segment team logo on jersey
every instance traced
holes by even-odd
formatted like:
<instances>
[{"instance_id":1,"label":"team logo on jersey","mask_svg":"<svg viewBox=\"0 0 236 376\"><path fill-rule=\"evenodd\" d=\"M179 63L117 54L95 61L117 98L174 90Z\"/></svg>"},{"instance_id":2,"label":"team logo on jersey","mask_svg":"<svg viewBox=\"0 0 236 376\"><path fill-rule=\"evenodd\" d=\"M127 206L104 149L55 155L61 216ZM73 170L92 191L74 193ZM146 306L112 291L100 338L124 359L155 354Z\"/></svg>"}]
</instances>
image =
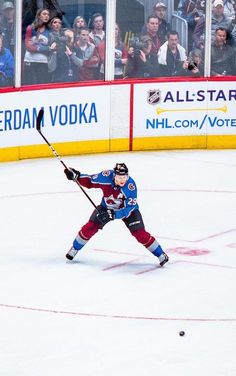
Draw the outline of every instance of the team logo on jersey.
<instances>
[{"instance_id":1,"label":"team logo on jersey","mask_svg":"<svg viewBox=\"0 0 236 376\"><path fill-rule=\"evenodd\" d=\"M92 180L97 179L98 175L97 174L93 174L95 175L92 175Z\"/></svg>"},{"instance_id":2,"label":"team logo on jersey","mask_svg":"<svg viewBox=\"0 0 236 376\"><path fill-rule=\"evenodd\" d=\"M104 170L102 173L103 176L109 176L110 175L110 171L108 170Z\"/></svg>"},{"instance_id":3,"label":"team logo on jersey","mask_svg":"<svg viewBox=\"0 0 236 376\"><path fill-rule=\"evenodd\" d=\"M118 198L114 198L113 194L108 197L104 197L105 202L108 208L117 209L121 208L122 206L123 208L123 201L122 199L117 197ZM122 196L123 198L123 195Z\"/></svg>"},{"instance_id":4,"label":"team logo on jersey","mask_svg":"<svg viewBox=\"0 0 236 376\"><path fill-rule=\"evenodd\" d=\"M134 191L135 190L135 186L131 183L128 184L128 189L132 191Z\"/></svg>"},{"instance_id":5,"label":"team logo on jersey","mask_svg":"<svg viewBox=\"0 0 236 376\"><path fill-rule=\"evenodd\" d=\"M160 102L161 98L161 92L158 88L157 90L155 89L150 89L148 92L147 98L147 102L152 105L153 105Z\"/></svg>"}]
</instances>

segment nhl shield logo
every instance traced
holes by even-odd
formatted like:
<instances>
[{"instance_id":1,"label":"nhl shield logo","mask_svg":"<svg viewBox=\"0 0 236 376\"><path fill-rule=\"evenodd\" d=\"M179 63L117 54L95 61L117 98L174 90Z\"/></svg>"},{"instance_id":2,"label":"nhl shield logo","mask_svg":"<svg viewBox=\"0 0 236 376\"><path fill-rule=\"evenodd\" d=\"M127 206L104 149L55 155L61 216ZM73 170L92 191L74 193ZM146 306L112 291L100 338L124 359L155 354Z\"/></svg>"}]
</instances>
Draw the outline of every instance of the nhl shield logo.
<instances>
[{"instance_id":1,"label":"nhl shield logo","mask_svg":"<svg viewBox=\"0 0 236 376\"><path fill-rule=\"evenodd\" d=\"M161 97L161 93L159 89L155 90L157 89L152 89L148 91L147 100L147 101L149 104L153 104L153 105L160 102Z\"/></svg>"}]
</instances>

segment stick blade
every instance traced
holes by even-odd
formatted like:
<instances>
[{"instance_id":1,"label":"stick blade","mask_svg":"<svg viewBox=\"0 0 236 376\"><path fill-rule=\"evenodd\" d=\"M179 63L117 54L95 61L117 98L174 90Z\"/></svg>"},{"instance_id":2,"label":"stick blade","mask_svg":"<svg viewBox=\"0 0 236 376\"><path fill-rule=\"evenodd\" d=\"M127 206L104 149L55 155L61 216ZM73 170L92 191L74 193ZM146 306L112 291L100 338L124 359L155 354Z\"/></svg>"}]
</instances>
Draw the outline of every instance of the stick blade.
<instances>
[{"instance_id":1,"label":"stick blade","mask_svg":"<svg viewBox=\"0 0 236 376\"><path fill-rule=\"evenodd\" d=\"M41 108L37 116L36 125L36 126L37 131L40 131L41 123L44 113L44 109L42 108Z\"/></svg>"}]
</instances>

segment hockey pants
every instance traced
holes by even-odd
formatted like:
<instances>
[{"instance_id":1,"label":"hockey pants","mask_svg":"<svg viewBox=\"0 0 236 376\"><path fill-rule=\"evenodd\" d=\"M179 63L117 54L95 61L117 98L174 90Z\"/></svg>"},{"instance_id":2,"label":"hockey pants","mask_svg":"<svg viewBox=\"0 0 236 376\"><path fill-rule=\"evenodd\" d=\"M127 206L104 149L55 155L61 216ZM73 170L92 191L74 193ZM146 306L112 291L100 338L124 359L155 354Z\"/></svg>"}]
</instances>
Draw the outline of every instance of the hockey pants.
<instances>
[{"instance_id":1,"label":"hockey pants","mask_svg":"<svg viewBox=\"0 0 236 376\"><path fill-rule=\"evenodd\" d=\"M149 233L145 229L143 221L142 216L139 210L136 210L131 213L129 217L122 219L132 235L136 238L138 242L144 246L157 257L161 255L163 251L161 247L155 238ZM97 211L95 210L92 214L89 220L80 230L73 243L75 249L79 250L87 243L89 239L97 233L100 228L101 230L104 226L99 223L96 217Z\"/></svg>"}]
</instances>

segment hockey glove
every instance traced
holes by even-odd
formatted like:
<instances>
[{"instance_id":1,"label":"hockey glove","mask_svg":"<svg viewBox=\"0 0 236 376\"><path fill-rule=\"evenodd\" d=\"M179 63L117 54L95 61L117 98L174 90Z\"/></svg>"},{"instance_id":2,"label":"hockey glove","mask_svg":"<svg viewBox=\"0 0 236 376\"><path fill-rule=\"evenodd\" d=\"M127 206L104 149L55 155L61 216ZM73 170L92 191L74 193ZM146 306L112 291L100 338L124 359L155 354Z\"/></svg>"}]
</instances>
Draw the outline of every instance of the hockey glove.
<instances>
[{"instance_id":1,"label":"hockey glove","mask_svg":"<svg viewBox=\"0 0 236 376\"><path fill-rule=\"evenodd\" d=\"M115 217L114 212L112 209L107 209L102 211L101 211L96 215L97 219L103 226L107 223L112 220L114 220Z\"/></svg>"},{"instance_id":2,"label":"hockey glove","mask_svg":"<svg viewBox=\"0 0 236 376\"><path fill-rule=\"evenodd\" d=\"M74 180L74 181L78 179L80 175L80 172L72 168L67 169L67 167L64 171L65 174L68 180Z\"/></svg>"}]
</instances>

